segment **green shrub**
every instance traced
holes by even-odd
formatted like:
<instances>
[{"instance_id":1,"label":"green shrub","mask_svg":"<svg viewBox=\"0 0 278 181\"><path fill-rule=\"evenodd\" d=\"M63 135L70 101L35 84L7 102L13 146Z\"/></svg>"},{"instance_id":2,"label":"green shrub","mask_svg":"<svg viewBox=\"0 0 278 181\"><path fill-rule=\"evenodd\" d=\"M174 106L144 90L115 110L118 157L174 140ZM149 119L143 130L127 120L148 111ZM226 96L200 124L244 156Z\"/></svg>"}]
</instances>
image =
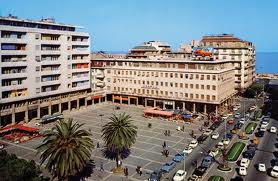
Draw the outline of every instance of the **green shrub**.
<instances>
[{"instance_id":1,"label":"green shrub","mask_svg":"<svg viewBox=\"0 0 278 181\"><path fill-rule=\"evenodd\" d=\"M229 149L227 160L230 161L236 161L241 153L245 146L245 143L241 142L237 142L235 143L234 143L230 150Z\"/></svg>"}]
</instances>

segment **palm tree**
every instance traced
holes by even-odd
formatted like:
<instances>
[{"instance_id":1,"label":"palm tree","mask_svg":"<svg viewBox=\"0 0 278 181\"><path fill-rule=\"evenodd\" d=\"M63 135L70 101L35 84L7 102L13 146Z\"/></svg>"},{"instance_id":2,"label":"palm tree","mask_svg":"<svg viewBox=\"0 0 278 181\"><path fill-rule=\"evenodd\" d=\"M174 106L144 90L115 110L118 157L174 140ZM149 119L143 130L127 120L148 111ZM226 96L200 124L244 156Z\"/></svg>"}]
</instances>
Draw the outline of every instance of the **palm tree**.
<instances>
[{"instance_id":1,"label":"palm tree","mask_svg":"<svg viewBox=\"0 0 278 181\"><path fill-rule=\"evenodd\" d=\"M117 168L113 171L116 172L122 172L121 162L122 158L122 152L124 149L128 149L135 143L137 134L137 128L136 126L132 124L132 120L130 115L123 113L124 114L120 114L117 116L114 114L109 118L111 121L104 125L102 129L102 136L106 144L108 149L117 154L116 161Z\"/></svg>"},{"instance_id":2,"label":"palm tree","mask_svg":"<svg viewBox=\"0 0 278 181\"><path fill-rule=\"evenodd\" d=\"M42 165L46 161L46 168L54 177L58 177L59 180L69 180L70 176L73 176L82 171L88 162L91 156L91 152L93 147L93 142L91 138L91 134L87 131L83 129L80 129L83 124L73 123L72 119L67 120L60 120L52 129L45 132L44 137L43 143L37 148L38 153L41 153L40 157Z\"/></svg>"}]
</instances>

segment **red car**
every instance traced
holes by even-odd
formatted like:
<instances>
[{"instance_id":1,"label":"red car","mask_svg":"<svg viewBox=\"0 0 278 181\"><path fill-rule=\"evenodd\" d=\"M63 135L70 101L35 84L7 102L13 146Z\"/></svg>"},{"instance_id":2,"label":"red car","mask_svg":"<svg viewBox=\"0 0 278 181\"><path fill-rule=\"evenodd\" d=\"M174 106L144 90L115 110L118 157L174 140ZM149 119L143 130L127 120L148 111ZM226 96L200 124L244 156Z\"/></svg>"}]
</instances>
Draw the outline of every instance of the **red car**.
<instances>
[{"instance_id":1,"label":"red car","mask_svg":"<svg viewBox=\"0 0 278 181\"><path fill-rule=\"evenodd\" d=\"M202 56L203 57L208 56L212 56L212 53L211 52L206 50L207 49L198 48L194 51L194 55L197 56Z\"/></svg>"},{"instance_id":2,"label":"red car","mask_svg":"<svg viewBox=\"0 0 278 181\"><path fill-rule=\"evenodd\" d=\"M228 124L234 124L236 122L233 120L228 120Z\"/></svg>"}]
</instances>

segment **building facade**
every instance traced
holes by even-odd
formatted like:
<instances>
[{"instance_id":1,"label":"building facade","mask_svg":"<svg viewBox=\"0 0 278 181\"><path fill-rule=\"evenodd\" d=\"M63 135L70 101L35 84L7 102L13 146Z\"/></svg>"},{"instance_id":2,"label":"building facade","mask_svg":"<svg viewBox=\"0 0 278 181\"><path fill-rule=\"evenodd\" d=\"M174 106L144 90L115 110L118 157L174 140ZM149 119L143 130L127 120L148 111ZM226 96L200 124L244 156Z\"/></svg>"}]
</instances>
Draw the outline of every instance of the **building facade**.
<instances>
[{"instance_id":1,"label":"building facade","mask_svg":"<svg viewBox=\"0 0 278 181\"><path fill-rule=\"evenodd\" d=\"M54 19L44 19L40 21L23 20L13 16L7 17L0 17L0 44L1 48L0 55L0 102L2 125L10 122L15 123L23 118L26 122L32 117L35 111L36 116L40 117L44 115L53 113L51 105L59 103L55 112L62 112L62 104L60 98L71 96L69 94L76 95L72 97L77 98L80 93L90 89L90 38L88 33L78 31L76 26L55 23ZM39 107L44 107L47 105L46 111L41 111ZM47 102L41 105L40 102Z\"/></svg>"},{"instance_id":2,"label":"building facade","mask_svg":"<svg viewBox=\"0 0 278 181\"><path fill-rule=\"evenodd\" d=\"M105 92L107 99L113 102L149 106L157 106L162 108L181 109L196 112L210 113L213 112L219 113L224 111L224 108L228 105L232 105L233 97L236 94L234 80L234 70L233 63L228 60L207 61L201 60L195 60L185 53L174 53L167 51L160 50L152 45L156 42L151 41L152 44L148 43L135 47L126 55L114 55L92 54L92 71L102 75L101 80L96 77L93 73L92 84L99 87L100 91ZM171 48L167 47L168 50Z\"/></svg>"},{"instance_id":3,"label":"building facade","mask_svg":"<svg viewBox=\"0 0 278 181\"><path fill-rule=\"evenodd\" d=\"M235 83L236 89L240 92L242 92L248 88L255 80L256 73L255 72L255 63L256 59L255 52L255 46L250 42L244 41L229 34L224 34L220 35L216 35L204 36L200 42L200 46L209 47L214 47L214 56L213 54L215 60L228 60L232 61L233 65L235 68Z\"/></svg>"}]
</instances>

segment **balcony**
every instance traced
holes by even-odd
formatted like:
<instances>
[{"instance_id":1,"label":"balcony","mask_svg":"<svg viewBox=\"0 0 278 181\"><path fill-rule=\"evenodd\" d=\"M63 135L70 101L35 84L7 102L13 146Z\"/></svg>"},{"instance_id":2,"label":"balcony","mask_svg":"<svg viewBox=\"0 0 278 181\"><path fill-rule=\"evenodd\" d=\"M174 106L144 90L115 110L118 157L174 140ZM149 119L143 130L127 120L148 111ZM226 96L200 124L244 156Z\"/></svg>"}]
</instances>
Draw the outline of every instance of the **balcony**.
<instances>
[{"instance_id":1,"label":"balcony","mask_svg":"<svg viewBox=\"0 0 278 181\"><path fill-rule=\"evenodd\" d=\"M104 74L105 73L98 73L96 76L96 78L103 79L105 77Z\"/></svg>"},{"instance_id":2,"label":"balcony","mask_svg":"<svg viewBox=\"0 0 278 181\"><path fill-rule=\"evenodd\" d=\"M22 89L27 89L26 85L23 83L24 84L17 85L3 86L2 86L1 90L4 91L8 91Z\"/></svg>"},{"instance_id":3,"label":"balcony","mask_svg":"<svg viewBox=\"0 0 278 181\"><path fill-rule=\"evenodd\" d=\"M47 70L41 71L41 73L39 74L44 75L48 75L61 74L60 69L55 69L53 70Z\"/></svg>"},{"instance_id":4,"label":"balcony","mask_svg":"<svg viewBox=\"0 0 278 181\"><path fill-rule=\"evenodd\" d=\"M101 87L101 88L105 87L105 83L103 82L97 82L96 85L97 87Z\"/></svg>"},{"instance_id":5,"label":"balcony","mask_svg":"<svg viewBox=\"0 0 278 181\"><path fill-rule=\"evenodd\" d=\"M1 62L1 67L27 67L27 61L15 61L13 62Z\"/></svg>"},{"instance_id":6,"label":"balcony","mask_svg":"<svg viewBox=\"0 0 278 181\"><path fill-rule=\"evenodd\" d=\"M60 85L61 83L61 81L59 80L51 80L49 81L45 81L41 82L41 86L54 85Z\"/></svg>"}]
</instances>

